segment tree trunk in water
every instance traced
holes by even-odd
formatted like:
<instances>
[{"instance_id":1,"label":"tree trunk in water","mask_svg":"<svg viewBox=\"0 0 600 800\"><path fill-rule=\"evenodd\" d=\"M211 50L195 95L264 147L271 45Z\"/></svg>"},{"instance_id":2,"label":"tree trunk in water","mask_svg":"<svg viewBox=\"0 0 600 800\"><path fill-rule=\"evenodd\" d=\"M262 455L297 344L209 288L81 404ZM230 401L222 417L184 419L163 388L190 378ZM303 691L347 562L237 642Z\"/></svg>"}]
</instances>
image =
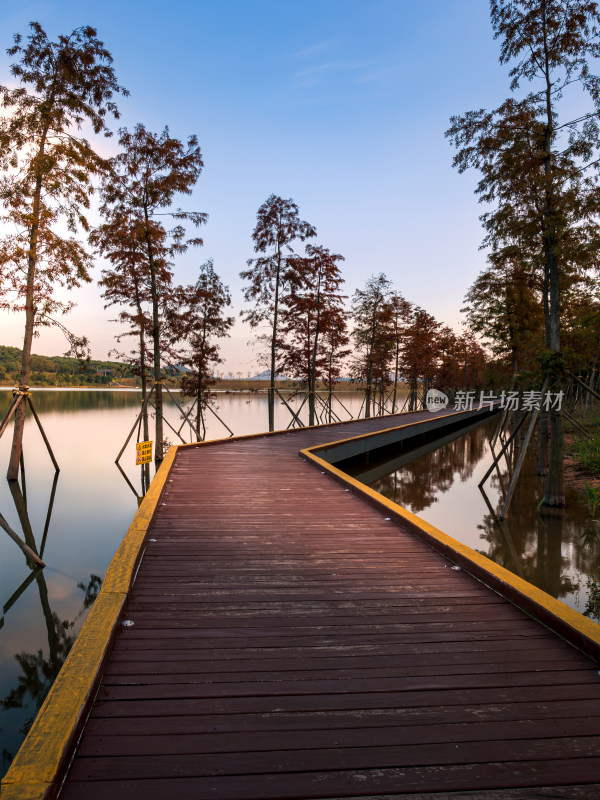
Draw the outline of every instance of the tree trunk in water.
<instances>
[{"instance_id":1,"label":"tree trunk in water","mask_svg":"<svg viewBox=\"0 0 600 800\"><path fill-rule=\"evenodd\" d=\"M371 396L372 388L373 366L373 356L376 333L376 323L375 310L374 308L371 324L371 338L369 346L367 366L367 383L365 401L365 418L371 417Z\"/></svg>"},{"instance_id":2,"label":"tree trunk in water","mask_svg":"<svg viewBox=\"0 0 600 800\"><path fill-rule=\"evenodd\" d=\"M142 394L142 403L144 410L142 415L143 425L143 433L144 441L149 441L149 433L148 416L146 403L147 393L147 379L145 359L146 359L146 347L143 328L140 328L140 374Z\"/></svg>"},{"instance_id":3,"label":"tree trunk in water","mask_svg":"<svg viewBox=\"0 0 600 800\"><path fill-rule=\"evenodd\" d=\"M560 271L556 249L555 190L553 186L552 173L551 152L553 129L552 102L552 86L550 76L547 35L546 2L542 2L542 16L544 36L544 67L546 83L546 123L544 149L544 168L546 184L545 223L544 228L545 274L548 278L549 290L549 318L550 350L557 360L551 365L552 373L548 391L558 391L560 387L561 370L560 365ZM550 451L549 466L543 502L545 506L563 507L565 503L563 473L564 461L563 419L561 409L552 409L550 413Z\"/></svg>"},{"instance_id":4,"label":"tree trunk in water","mask_svg":"<svg viewBox=\"0 0 600 800\"><path fill-rule=\"evenodd\" d=\"M399 340L397 339L396 343L395 366L394 379L393 392L392 413L396 413L397 401L398 381L399 359Z\"/></svg>"},{"instance_id":5,"label":"tree trunk in water","mask_svg":"<svg viewBox=\"0 0 600 800\"><path fill-rule=\"evenodd\" d=\"M596 336L596 347L592 367L590 378L588 384L589 388L593 390L594 384L597 364L600 347L600 336ZM583 414L584 419L588 411L588 406L590 399L593 404L593 399L589 393L586 393L585 404Z\"/></svg>"},{"instance_id":6,"label":"tree trunk in water","mask_svg":"<svg viewBox=\"0 0 600 800\"><path fill-rule=\"evenodd\" d=\"M315 372L316 368L316 358L317 338L315 338L314 349L311 359L309 380L308 385L309 395L308 399L309 411L309 426L313 426L315 424L316 386Z\"/></svg>"},{"instance_id":7,"label":"tree trunk in water","mask_svg":"<svg viewBox=\"0 0 600 800\"><path fill-rule=\"evenodd\" d=\"M146 402L147 394L146 350L146 346L143 327L140 325L140 375L142 394L142 403L143 411L142 415L143 437L143 441L149 441L149 426L147 406ZM149 487L150 481L150 468L149 464L143 464L141 468L142 478L142 493L144 496ZM140 320L142 319L141 307L138 298L138 303L137 307Z\"/></svg>"},{"instance_id":8,"label":"tree trunk in water","mask_svg":"<svg viewBox=\"0 0 600 800\"><path fill-rule=\"evenodd\" d=\"M277 265L275 287L273 322L271 341L271 354L270 383L268 404L269 426L269 432L274 430L275 383L276 367L276 352L277 334L278 314L279 290L281 263L281 253L279 243L277 249Z\"/></svg>"},{"instance_id":9,"label":"tree trunk in water","mask_svg":"<svg viewBox=\"0 0 600 800\"><path fill-rule=\"evenodd\" d=\"M556 507L565 507L565 501L563 471L564 450L563 437L563 417L560 410L554 409L550 412L550 451L548 475L545 490L544 501L544 505Z\"/></svg>"},{"instance_id":10,"label":"tree trunk in water","mask_svg":"<svg viewBox=\"0 0 600 800\"><path fill-rule=\"evenodd\" d=\"M547 411L542 407L539 419L539 431L540 438L537 471L537 475L542 476L546 476L548 473L548 460L549 430L549 416Z\"/></svg>"},{"instance_id":11,"label":"tree trunk in water","mask_svg":"<svg viewBox=\"0 0 600 800\"><path fill-rule=\"evenodd\" d=\"M34 287L36 267L37 243L40 209L40 202L42 181L41 176L37 179L34 201L33 220L30 233L29 242L28 265L25 310L26 316L19 389L25 392L29 387L31 372L31 352L35 320L34 297ZM15 420L12 445L7 473L8 481L17 480L22 451L22 444L27 402L21 401L15 413Z\"/></svg>"},{"instance_id":12,"label":"tree trunk in water","mask_svg":"<svg viewBox=\"0 0 600 800\"><path fill-rule=\"evenodd\" d=\"M37 246L41 209L41 199L43 179L41 163L45 152L45 145L50 125L45 124L41 134L37 157L39 162L32 204L32 219L29 237L28 264L26 294L26 320L21 368L20 389L25 390L29 388L29 384L31 372L31 349L34 330L35 312L33 301L34 282L36 276L37 254ZM18 473L22 450L22 443L26 409L26 402L21 402L15 414L15 421L12 446L6 478L10 481L18 479Z\"/></svg>"},{"instance_id":13,"label":"tree trunk in water","mask_svg":"<svg viewBox=\"0 0 600 800\"><path fill-rule=\"evenodd\" d=\"M159 462L163 460L163 404L160 361L160 336L158 318L158 302L153 300L153 327L154 349L153 355L154 359L155 397L156 420L155 418L156 428L155 462Z\"/></svg>"},{"instance_id":14,"label":"tree trunk in water","mask_svg":"<svg viewBox=\"0 0 600 800\"><path fill-rule=\"evenodd\" d=\"M564 482L564 426L561 408L551 410L549 417L550 440L548 474L543 502L546 506L565 507ZM559 267L555 252L555 240L553 234L548 239L550 332L550 348L553 354L560 355L560 302ZM560 389L560 382L561 372L558 364L552 364L553 373L548 389L557 393Z\"/></svg>"},{"instance_id":15,"label":"tree trunk in water","mask_svg":"<svg viewBox=\"0 0 600 800\"><path fill-rule=\"evenodd\" d=\"M20 403L15 413L15 420L13 432L13 438L6 479L12 481L17 480L22 451L22 443L27 404L24 398ZM31 305L33 301L32 291L30 300L29 284L28 280L26 320L19 389L25 392L29 387L29 383L31 372L31 352L34 324L34 313Z\"/></svg>"},{"instance_id":16,"label":"tree trunk in water","mask_svg":"<svg viewBox=\"0 0 600 800\"><path fill-rule=\"evenodd\" d=\"M564 482L564 436L562 410L554 407L549 414L549 425L550 439L548 472L543 502L545 506L565 507ZM550 350L559 357L560 351L560 305L559 268L554 250L555 246L554 235L549 235L548 241L550 332ZM561 372L558 364L554 364L550 367L554 373L549 384L549 391L558 392L560 388L560 380Z\"/></svg>"},{"instance_id":17,"label":"tree trunk in water","mask_svg":"<svg viewBox=\"0 0 600 800\"><path fill-rule=\"evenodd\" d=\"M156 268L149 230L149 218L147 208L144 207L146 226L146 239L151 281L152 319L153 353L153 367L155 387L155 409L156 413L155 420L155 463L163 461L163 404L160 359L160 331L158 301L158 290L156 277Z\"/></svg>"},{"instance_id":18,"label":"tree trunk in water","mask_svg":"<svg viewBox=\"0 0 600 800\"><path fill-rule=\"evenodd\" d=\"M198 391L196 399L197 401L196 426L196 440L199 441L201 440L200 425L201 427L201 404L202 400L200 391Z\"/></svg>"},{"instance_id":19,"label":"tree trunk in water","mask_svg":"<svg viewBox=\"0 0 600 800\"><path fill-rule=\"evenodd\" d=\"M136 274L134 278L134 284L136 308L140 326L139 335L140 361L140 375L142 395L142 405L144 409L142 416L143 424L143 433L144 441L149 441L149 431L147 407L145 402L147 397L147 384L146 355L147 349L144 330L144 317L141 303L139 283L139 278Z\"/></svg>"},{"instance_id":20,"label":"tree trunk in water","mask_svg":"<svg viewBox=\"0 0 600 800\"><path fill-rule=\"evenodd\" d=\"M313 348L311 355L310 376L309 416L309 426L314 425L316 397L316 370L320 321L320 275L317 285L317 313L315 325L315 336Z\"/></svg>"},{"instance_id":21,"label":"tree trunk in water","mask_svg":"<svg viewBox=\"0 0 600 800\"><path fill-rule=\"evenodd\" d=\"M309 386L309 396L308 400L309 412L309 426L313 426L315 423L315 391L313 387L312 380Z\"/></svg>"}]
</instances>

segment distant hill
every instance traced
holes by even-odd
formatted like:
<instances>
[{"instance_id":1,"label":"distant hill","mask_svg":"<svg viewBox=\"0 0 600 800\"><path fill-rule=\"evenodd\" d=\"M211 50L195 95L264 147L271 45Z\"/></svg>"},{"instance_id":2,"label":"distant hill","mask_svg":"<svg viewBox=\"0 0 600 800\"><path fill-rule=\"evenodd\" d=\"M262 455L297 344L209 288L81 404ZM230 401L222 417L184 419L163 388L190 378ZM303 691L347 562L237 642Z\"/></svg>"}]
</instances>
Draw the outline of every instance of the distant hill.
<instances>
[{"instance_id":1,"label":"distant hill","mask_svg":"<svg viewBox=\"0 0 600 800\"><path fill-rule=\"evenodd\" d=\"M76 359L63 356L48 357L32 354L32 367L31 386L69 386L92 385L109 385L114 381L119 382L124 379L133 379L133 372L131 366L119 362L92 360L87 364L83 364ZM13 385L19 381L22 350L18 348L0 345L0 385Z\"/></svg>"},{"instance_id":2,"label":"distant hill","mask_svg":"<svg viewBox=\"0 0 600 800\"><path fill-rule=\"evenodd\" d=\"M259 381L270 381L271 375L271 370L265 370L260 373L252 377L248 378L248 380ZM287 381L291 379L289 377L279 373L276 373L275 378L276 381Z\"/></svg>"}]
</instances>

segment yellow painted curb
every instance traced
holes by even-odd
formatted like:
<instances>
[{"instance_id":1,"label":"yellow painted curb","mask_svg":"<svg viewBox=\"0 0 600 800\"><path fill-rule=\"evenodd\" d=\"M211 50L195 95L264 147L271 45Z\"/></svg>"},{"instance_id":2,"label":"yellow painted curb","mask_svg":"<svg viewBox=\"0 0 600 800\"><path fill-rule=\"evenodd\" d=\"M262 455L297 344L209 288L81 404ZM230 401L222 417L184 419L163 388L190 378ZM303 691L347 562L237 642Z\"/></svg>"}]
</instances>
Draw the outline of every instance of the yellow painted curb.
<instances>
[{"instance_id":1,"label":"yellow painted curb","mask_svg":"<svg viewBox=\"0 0 600 800\"><path fill-rule=\"evenodd\" d=\"M2 781L2 800L43 800L55 797L68 766L99 683L103 666L110 649L142 553L143 543L176 455L177 447L171 447L156 474L123 540L109 566L100 591L67 658L36 717L32 727Z\"/></svg>"},{"instance_id":2,"label":"yellow painted curb","mask_svg":"<svg viewBox=\"0 0 600 800\"><path fill-rule=\"evenodd\" d=\"M126 534L108 568L103 582L101 592L119 592L128 593L130 589L140 557L142 545L153 517L177 452L177 446L172 446L167 453L152 482Z\"/></svg>"},{"instance_id":3,"label":"yellow painted curb","mask_svg":"<svg viewBox=\"0 0 600 800\"><path fill-rule=\"evenodd\" d=\"M299 454L362 495L374 505L381 507L408 523L431 546L472 573L483 582L550 628L555 632L596 659L600 659L600 626L554 597L524 580L490 559L455 539L411 512L340 470L315 454L322 446L302 449Z\"/></svg>"},{"instance_id":4,"label":"yellow painted curb","mask_svg":"<svg viewBox=\"0 0 600 800\"><path fill-rule=\"evenodd\" d=\"M26 784L18 784L5 785L3 781L2 786L2 800L40 800L40 798L48 797L49 784L34 782Z\"/></svg>"}]
</instances>

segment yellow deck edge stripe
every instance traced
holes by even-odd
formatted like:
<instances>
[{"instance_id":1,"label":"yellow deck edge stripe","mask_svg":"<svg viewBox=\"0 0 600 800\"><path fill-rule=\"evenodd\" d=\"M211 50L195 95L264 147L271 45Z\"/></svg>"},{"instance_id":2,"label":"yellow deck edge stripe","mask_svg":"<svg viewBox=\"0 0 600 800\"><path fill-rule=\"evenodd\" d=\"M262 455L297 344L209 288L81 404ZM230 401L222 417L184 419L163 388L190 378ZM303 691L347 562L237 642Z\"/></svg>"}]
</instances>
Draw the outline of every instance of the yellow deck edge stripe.
<instances>
[{"instance_id":1,"label":"yellow deck edge stripe","mask_svg":"<svg viewBox=\"0 0 600 800\"><path fill-rule=\"evenodd\" d=\"M562 602L514 574L495 562L445 533L408 510L345 473L318 456L313 452L323 446L302 449L299 454L312 462L320 468L374 501L378 505L383 507L401 517L424 533L429 540L440 544L452 551L463 561L469 562L500 582L512 588L519 594L524 596L588 640L596 647L600 648L600 626Z\"/></svg>"},{"instance_id":2,"label":"yellow deck edge stripe","mask_svg":"<svg viewBox=\"0 0 600 800\"><path fill-rule=\"evenodd\" d=\"M178 446L171 446L155 475L125 536L115 554L108 568L102 585L101 592L119 592L128 593L135 573L142 545L153 517L177 452Z\"/></svg>"},{"instance_id":3,"label":"yellow deck edge stripe","mask_svg":"<svg viewBox=\"0 0 600 800\"><path fill-rule=\"evenodd\" d=\"M58 791L55 778L65 769L89 703L96 688L98 680L136 571L144 540L177 453L177 447L172 445L161 464L126 534L108 568L100 591L56 679L38 713L30 730L2 781L2 800L42 800Z\"/></svg>"}]
</instances>

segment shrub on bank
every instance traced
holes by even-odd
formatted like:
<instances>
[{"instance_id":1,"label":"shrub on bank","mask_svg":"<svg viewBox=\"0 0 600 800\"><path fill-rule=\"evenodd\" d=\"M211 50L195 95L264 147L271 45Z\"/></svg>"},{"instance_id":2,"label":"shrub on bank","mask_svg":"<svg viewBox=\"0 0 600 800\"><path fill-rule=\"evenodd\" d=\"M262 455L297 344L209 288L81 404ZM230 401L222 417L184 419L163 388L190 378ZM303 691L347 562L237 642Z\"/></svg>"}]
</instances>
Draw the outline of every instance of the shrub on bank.
<instances>
[{"instance_id":1,"label":"shrub on bank","mask_svg":"<svg viewBox=\"0 0 600 800\"><path fill-rule=\"evenodd\" d=\"M600 475L600 432L595 432L590 438L581 440L578 444L577 451L582 467L587 471Z\"/></svg>"}]
</instances>

